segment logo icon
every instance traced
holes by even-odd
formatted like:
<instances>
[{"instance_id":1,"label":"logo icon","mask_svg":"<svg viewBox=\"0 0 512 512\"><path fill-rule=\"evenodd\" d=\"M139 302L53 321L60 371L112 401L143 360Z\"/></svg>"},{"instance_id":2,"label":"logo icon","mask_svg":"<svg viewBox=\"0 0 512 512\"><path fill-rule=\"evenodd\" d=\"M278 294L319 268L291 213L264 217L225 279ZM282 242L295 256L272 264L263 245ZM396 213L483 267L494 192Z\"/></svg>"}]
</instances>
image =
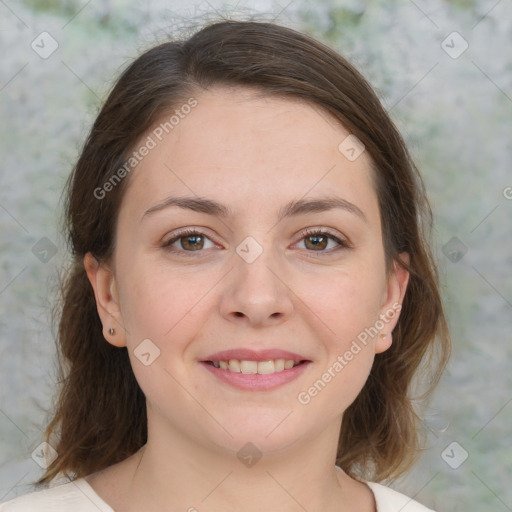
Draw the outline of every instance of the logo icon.
<instances>
[{"instance_id":1,"label":"logo icon","mask_svg":"<svg viewBox=\"0 0 512 512\"><path fill-rule=\"evenodd\" d=\"M441 454L441 458L453 469L459 468L467 459L469 455L467 451L457 442L454 441L449 445L445 448Z\"/></svg>"},{"instance_id":2,"label":"logo icon","mask_svg":"<svg viewBox=\"0 0 512 512\"><path fill-rule=\"evenodd\" d=\"M457 237L452 237L442 248L443 253L452 263L456 263L462 259L464 255L468 252L468 247Z\"/></svg>"},{"instance_id":3,"label":"logo icon","mask_svg":"<svg viewBox=\"0 0 512 512\"><path fill-rule=\"evenodd\" d=\"M41 468L46 470L56 459L58 455L57 451L49 444L47 442L43 442L38 445L34 451L32 452L31 457Z\"/></svg>"},{"instance_id":4,"label":"logo icon","mask_svg":"<svg viewBox=\"0 0 512 512\"><path fill-rule=\"evenodd\" d=\"M152 364L160 355L160 349L149 339L145 339L134 349L134 355L140 360L143 365L148 366Z\"/></svg>"},{"instance_id":5,"label":"logo icon","mask_svg":"<svg viewBox=\"0 0 512 512\"><path fill-rule=\"evenodd\" d=\"M57 250L57 246L46 237L42 237L32 248L32 253L43 263L48 263L52 257L56 254Z\"/></svg>"},{"instance_id":6,"label":"logo icon","mask_svg":"<svg viewBox=\"0 0 512 512\"><path fill-rule=\"evenodd\" d=\"M252 443L248 442L237 452L237 457L246 467L251 468L261 459L262 455L261 451Z\"/></svg>"},{"instance_id":7,"label":"logo icon","mask_svg":"<svg viewBox=\"0 0 512 512\"><path fill-rule=\"evenodd\" d=\"M355 161L365 150L365 146L357 136L353 134L349 134L338 146L338 150L350 161Z\"/></svg>"},{"instance_id":8,"label":"logo icon","mask_svg":"<svg viewBox=\"0 0 512 512\"><path fill-rule=\"evenodd\" d=\"M469 45L468 43L459 32L453 31L443 40L441 44L441 48L453 59L457 59L468 49Z\"/></svg>"},{"instance_id":9,"label":"logo icon","mask_svg":"<svg viewBox=\"0 0 512 512\"><path fill-rule=\"evenodd\" d=\"M263 250L262 246L256 241L252 236L247 237L237 246L236 251L247 263L252 263L262 254Z\"/></svg>"},{"instance_id":10,"label":"logo icon","mask_svg":"<svg viewBox=\"0 0 512 512\"><path fill-rule=\"evenodd\" d=\"M58 42L47 32L43 31L33 40L31 44L31 48L43 59L47 59L56 51L59 46Z\"/></svg>"}]
</instances>

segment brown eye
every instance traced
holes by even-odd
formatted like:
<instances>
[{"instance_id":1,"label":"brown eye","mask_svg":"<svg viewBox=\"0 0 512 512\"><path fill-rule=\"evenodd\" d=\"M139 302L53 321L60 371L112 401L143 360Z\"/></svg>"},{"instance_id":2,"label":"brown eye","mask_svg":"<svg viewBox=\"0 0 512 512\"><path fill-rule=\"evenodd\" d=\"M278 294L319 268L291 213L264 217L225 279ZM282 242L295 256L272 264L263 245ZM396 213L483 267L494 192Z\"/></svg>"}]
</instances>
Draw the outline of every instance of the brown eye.
<instances>
[{"instance_id":1,"label":"brown eye","mask_svg":"<svg viewBox=\"0 0 512 512\"><path fill-rule=\"evenodd\" d=\"M181 240L181 247L186 250L198 250L203 248L204 244L204 238L200 235L189 235L187 236L181 237L177 240Z\"/></svg>"},{"instance_id":2,"label":"brown eye","mask_svg":"<svg viewBox=\"0 0 512 512\"><path fill-rule=\"evenodd\" d=\"M162 246L166 251L177 253L189 253L194 252L201 253L205 249L211 248L215 245L209 238L199 231L189 230L177 234L177 235L165 242Z\"/></svg>"},{"instance_id":3,"label":"brown eye","mask_svg":"<svg viewBox=\"0 0 512 512\"><path fill-rule=\"evenodd\" d=\"M338 250L338 249L351 248L350 242L342 240L330 232L323 230L311 230L305 232L303 237L299 243L304 242L304 247L310 252L329 254Z\"/></svg>"},{"instance_id":4,"label":"brown eye","mask_svg":"<svg viewBox=\"0 0 512 512\"><path fill-rule=\"evenodd\" d=\"M306 247L309 249L317 250L318 249L322 250L326 248L328 244L328 237L324 236L314 235L310 235L304 238Z\"/></svg>"}]
</instances>

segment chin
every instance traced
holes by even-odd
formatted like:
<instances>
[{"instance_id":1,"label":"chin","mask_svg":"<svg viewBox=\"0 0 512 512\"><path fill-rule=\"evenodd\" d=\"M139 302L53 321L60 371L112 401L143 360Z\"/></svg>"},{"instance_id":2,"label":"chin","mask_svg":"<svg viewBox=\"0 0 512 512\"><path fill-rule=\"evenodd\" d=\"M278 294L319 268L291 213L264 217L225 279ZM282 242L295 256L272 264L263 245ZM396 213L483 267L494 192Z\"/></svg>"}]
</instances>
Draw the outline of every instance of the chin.
<instances>
[{"instance_id":1,"label":"chin","mask_svg":"<svg viewBox=\"0 0 512 512\"><path fill-rule=\"evenodd\" d=\"M222 449L226 449L241 457L246 451L261 455L278 455L304 438L307 433L304 429L306 422L297 422L297 418L293 418L294 414L289 411L280 411L279 414L268 415L264 418L257 418L246 415L243 421L236 417L231 421L225 418L223 424L232 437L223 431L223 435L212 441Z\"/></svg>"}]
</instances>

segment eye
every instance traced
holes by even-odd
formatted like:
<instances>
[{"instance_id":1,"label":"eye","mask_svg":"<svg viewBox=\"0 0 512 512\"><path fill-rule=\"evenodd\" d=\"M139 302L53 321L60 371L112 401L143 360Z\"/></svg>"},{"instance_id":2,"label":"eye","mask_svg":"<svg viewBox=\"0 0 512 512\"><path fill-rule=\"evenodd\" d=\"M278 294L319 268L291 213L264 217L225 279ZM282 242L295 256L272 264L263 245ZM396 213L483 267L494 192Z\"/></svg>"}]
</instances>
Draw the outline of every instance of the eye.
<instances>
[{"instance_id":1,"label":"eye","mask_svg":"<svg viewBox=\"0 0 512 512\"><path fill-rule=\"evenodd\" d=\"M163 248L168 251L177 253L182 252L202 252L203 249L214 247L215 245L205 234L195 229L188 229L177 234L162 245ZM211 246L205 246L209 242Z\"/></svg>"},{"instance_id":2,"label":"eye","mask_svg":"<svg viewBox=\"0 0 512 512\"><path fill-rule=\"evenodd\" d=\"M162 247L167 251L175 253L201 253L205 249L215 247L216 244L202 232L196 229L187 229L177 234L164 243ZM329 254L338 250L351 247L350 243L327 230L323 229L308 229L301 235L303 236L299 243L303 242L306 249L310 252L324 253Z\"/></svg>"},{"instance_id":3,"label":"eye","mask_svg":"<svg viewBox=\"0 0 512 512\"><path fill-rule=\"evenodd\" d=\"M347 240L342 240L331 232L324 229L310 229L303 232L303 237L299 243L303 242L305 247L310 252L331 253L340 249L349 248L351 247ZM334 243L334 248L332 244L332 243ZM329 246L331 242L331 246Z\"/></svg>"}]
</instances>

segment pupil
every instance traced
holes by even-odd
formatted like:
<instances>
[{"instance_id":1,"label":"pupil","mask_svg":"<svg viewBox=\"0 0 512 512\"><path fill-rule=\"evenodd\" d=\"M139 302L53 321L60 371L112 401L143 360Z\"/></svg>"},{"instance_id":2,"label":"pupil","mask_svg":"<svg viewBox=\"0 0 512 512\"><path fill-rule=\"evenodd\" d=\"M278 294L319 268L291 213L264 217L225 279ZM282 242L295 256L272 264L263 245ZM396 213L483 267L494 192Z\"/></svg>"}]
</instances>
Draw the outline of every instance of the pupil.
<instances>
[{"instance_id":1,"label":"pupil","mask_svg":"<svg viewBox=\"0 0 512 512\"><path fill-rule=\"evenodd\" d=\"M326 237L322 236L319 236L313 235L308 237L308 241L309 239L311 241L313 246L317 248L319 247L321 248L325 248L325 245Z\"/></svg>"},{"instance_id":2,"label":"pupil","mask_svg":"<svg viewBox=\"0 0 512 512\"><path fill-rule=\"evenodd\" d=\"M200 244L202 236L198 235L189 235L183 240L185 240L185 244L182 243L183 247L184 248L188 248L186 247L194 249L201 248L199 244ZM192 243L189 242L192 240Z\"/></svg>"}]
</instances>

